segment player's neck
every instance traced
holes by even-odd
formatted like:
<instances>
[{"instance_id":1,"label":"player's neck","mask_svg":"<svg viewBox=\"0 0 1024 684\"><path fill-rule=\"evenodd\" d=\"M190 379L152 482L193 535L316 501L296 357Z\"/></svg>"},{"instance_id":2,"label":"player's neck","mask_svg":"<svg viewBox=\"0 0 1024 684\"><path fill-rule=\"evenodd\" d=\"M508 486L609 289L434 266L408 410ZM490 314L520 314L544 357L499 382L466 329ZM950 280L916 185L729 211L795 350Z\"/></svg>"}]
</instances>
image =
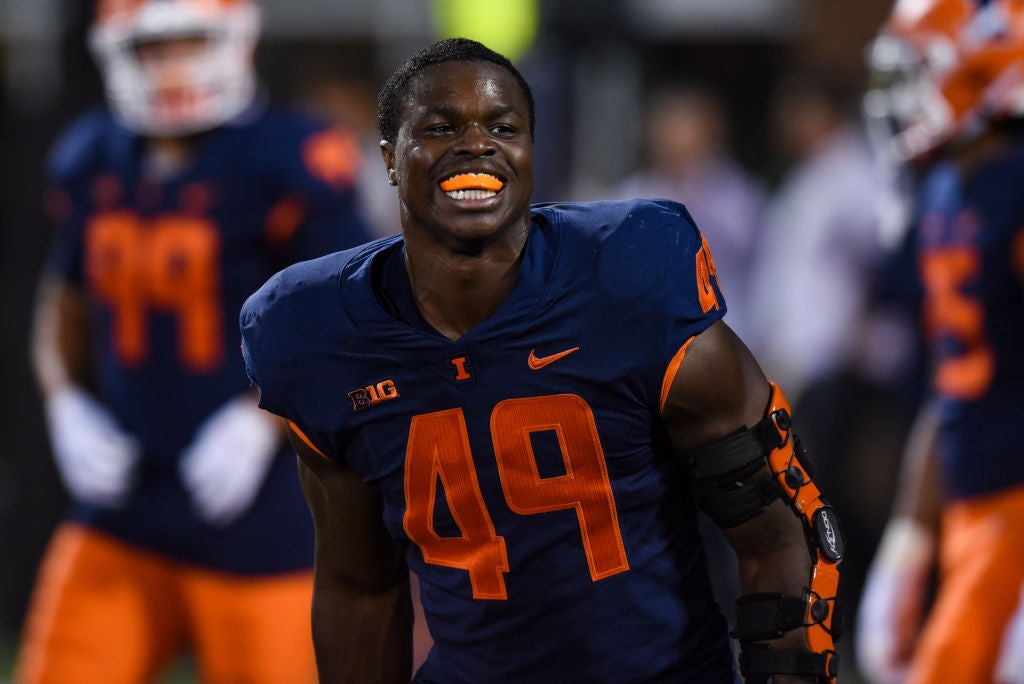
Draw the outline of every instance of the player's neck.
<instances>
[{"instance_id":1,"label":"player's neck","mask_svg":"<svg viewBox=\"0 0 1024 684\"><path fill-rule=\"evenodd\" d=\"M423 244L414 236L406 235L406 266L419 310L429 324L448 339L456 340L489 318L506 299L516 283L526 235L522 234L522 239L494 245L478 254L468 255Z\"/></svg>"}]
</instances>

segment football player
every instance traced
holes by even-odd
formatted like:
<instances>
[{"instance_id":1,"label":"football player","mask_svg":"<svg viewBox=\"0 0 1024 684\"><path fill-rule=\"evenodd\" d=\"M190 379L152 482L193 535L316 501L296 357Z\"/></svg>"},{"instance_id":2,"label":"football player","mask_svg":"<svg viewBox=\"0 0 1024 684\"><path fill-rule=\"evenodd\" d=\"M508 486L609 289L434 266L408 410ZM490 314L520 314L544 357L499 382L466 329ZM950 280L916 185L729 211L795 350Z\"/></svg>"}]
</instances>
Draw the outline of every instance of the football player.
<instances>
[{"instance_id":1,"label":"football player","mask_svg":"<svg viewBox=\"0 0 1024 684\"><path fill-rule=\"evenodd\" d=\"M48 202L58 230L49 269L39 292L34 352L54 456L74 506L59 527L42 565L19 653L16 678L20 684L82 682L126 683L151 681L183 648L193 651L200 678L213 682L306 682L316 677L307 616L312 585L312 530L281 422L259 410L244 369L236 320L242 303L269 275L287 264L362 243L369 235L355 208L352 184L359 162L355 141L314 121L267 107L253 66L261 15L250 0L102 0L90 32L90 44L104 78L110 111L90 112L74 122L55 144L49 166L53 190Z\"/></svg>"},{"instance_id":2,"label":"football player","mask_svg":"<svg viewBox=\"0 0 1024 684\"><path fill-rule=\"evenodd\" d=\"M1024 681L1021 634L1010 629L1000 676L996 673L1003 636L1015 610L1024 573L1024 442L1019 426L1024 410L1024 228L1024 127L1024 3L1014 0L900 0L868 53L878 86L864 102L872 123L888 130L881 153L887 161L907 166L916 178L914 225L920 281L924 290L923 325L931 344L933 398L927 401L908 444L896 503L867 579L858 622L857 653L862 670L876 682L965 682ZM922 626L931 570L938 565L938 593Z\"/></svg>"},{"instance_id":3,"label":"football player","mask_svg":"<svg viewBox=\"0 0 1024 684\"><path fill-rule=\"evenodd\" d=\"M735 634L742 646L740 665L748 682L832 681L835 675L836 591L843 541L833 511L823 503L793 431L787 403L722 319L725 309L710 249L683 206L666 200L532 206L534 109L529 86L510 61L472 40L450 39L426 46L392 74L379 95L381 146L389 180L397 189L404 234L283 270L248 300L241 314L247 368L261 391L261 406L286 418L301 459L301 480L315 518L317 545L313 626L320 677L331 682L409 682L410 672L409 569L416 573L434 646L414 681L439 683L738 682L724 618L714 600L696 521L700 505L723 527L738 553L745 594L739 601Z\"/></svg>"}]
</instances>

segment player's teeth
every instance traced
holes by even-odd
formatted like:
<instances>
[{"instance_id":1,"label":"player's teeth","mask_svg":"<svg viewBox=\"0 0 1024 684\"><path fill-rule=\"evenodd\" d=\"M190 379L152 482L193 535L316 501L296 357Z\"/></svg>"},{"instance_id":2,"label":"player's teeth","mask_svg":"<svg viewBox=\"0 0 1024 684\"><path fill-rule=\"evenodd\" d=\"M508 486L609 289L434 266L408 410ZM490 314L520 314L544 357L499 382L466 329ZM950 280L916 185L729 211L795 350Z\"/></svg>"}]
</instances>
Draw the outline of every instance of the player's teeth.
<instances>
[{"instance_id":1,"label":"player's teeth","mask_svg":"<svg viewBox=\"0 0 1024 684\"><path fill-rule=\"evenodd\" d=\"M446 195L455 200L475 200L486 199L494 196L498 193L494 191L481 189L471 189L469 190L458 190L446 192Z\"/></svg>"}]
</instances>

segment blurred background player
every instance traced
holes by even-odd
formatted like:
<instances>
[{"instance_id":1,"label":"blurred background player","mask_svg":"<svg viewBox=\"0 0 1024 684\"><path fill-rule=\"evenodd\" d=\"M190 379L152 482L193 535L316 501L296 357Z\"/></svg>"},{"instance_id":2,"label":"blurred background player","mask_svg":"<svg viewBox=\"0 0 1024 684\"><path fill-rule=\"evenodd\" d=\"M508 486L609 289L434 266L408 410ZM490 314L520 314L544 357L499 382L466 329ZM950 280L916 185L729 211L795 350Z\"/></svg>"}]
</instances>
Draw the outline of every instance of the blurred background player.
<instances>
[{"instance_id":1,"label":"blurred background player","mask_svg":"<svg viewBox=\"0 0 1024 684\"><path fill-rule=\"evenodd\" d=\"M924 291L922 319L931 348L933 398L924 405L908 445L895 507L868 576L858 622L858 656L863 672L876 682L1024 682L1021 629L1009 630L1024 573L1024 442L1019 424L1024 411L1024 197L1020 190L1024 181L1024 4L1018 1L900 0L868 53L879 85L865 102L876 123L892 125L882 155L891 163L901 164L916 180L914 226L919 274ZM930 572L938 564L937 594L922 628L920 619L928 597Z\"/></svg>"},{"instance_id":2,"label":"blurred background player","mask_svg":"<svg viewBox=\"0 0 1024 684\"><path fill-rule=\"evenodd\" d=\"M266 107L252 62L260 24L258 8L247 0L107 0L99 3L89 42L104 78L111 111L85 114L55 144L49 168L54 188L49 204L58 229L51 262L38 295L34 357L57 467L74 504L69 516L55 533L39 576L18 657L17 682L143 682L151 680L183 649L191 649L203 681L300 682L316 678L308 620L311 587L312 529L280 423L256 408L239 351L238 313L244 298L283 265L361 243L369 234L354 207L352 184L360 159L356 142L319 124Z\"/></svg>"}]
</instances>

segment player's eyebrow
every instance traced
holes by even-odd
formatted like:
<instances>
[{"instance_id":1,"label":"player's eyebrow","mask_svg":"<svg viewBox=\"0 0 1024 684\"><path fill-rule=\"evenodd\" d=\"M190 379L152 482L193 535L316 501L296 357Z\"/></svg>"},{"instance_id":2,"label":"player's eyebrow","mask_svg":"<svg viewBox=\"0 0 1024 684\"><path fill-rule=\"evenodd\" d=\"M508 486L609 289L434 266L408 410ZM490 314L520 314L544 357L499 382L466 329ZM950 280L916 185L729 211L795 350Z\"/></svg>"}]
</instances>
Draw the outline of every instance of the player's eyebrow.
<instances>
[{"instance_id":1,"label":"player's eyebrow","mask_svg":"<svg viewBox=\"0 0 1024 684\"><path fill-rule=\"evenodd\" d=\"M422 115L427 116L436 115L445 118L457 118L461 117L460 110L450 105L443 104L427 106L423 108ZM510 113L514 113L518 114L518 108L513 105L495 105L487 111L488 118L496 118Z\"/></svg>"},{"instance_id":2,"label":"player's eyebrow","mask_svg":"<svg viewBox=\"0 0 1024 684\"><path fill-rule=\"evenodd\" d=\"M420 109L419 115L421 118L438 117L445 119L452 119L457 117L457 110L453 107L449 105L434 105L430 106L425 106Z\"/></svg>"},{"instance_id":3,"label":"player's eyebrow","mask_svg":"<svg viewBox=\"0 0 1024 684\"><path fill-rule=\"evenodd\" d=\"M518 108L512 105L502 105L493 107L489 110L488 114L493 118L499 117L511 113L519 114Z\"/></svg>"}]
</instances>

